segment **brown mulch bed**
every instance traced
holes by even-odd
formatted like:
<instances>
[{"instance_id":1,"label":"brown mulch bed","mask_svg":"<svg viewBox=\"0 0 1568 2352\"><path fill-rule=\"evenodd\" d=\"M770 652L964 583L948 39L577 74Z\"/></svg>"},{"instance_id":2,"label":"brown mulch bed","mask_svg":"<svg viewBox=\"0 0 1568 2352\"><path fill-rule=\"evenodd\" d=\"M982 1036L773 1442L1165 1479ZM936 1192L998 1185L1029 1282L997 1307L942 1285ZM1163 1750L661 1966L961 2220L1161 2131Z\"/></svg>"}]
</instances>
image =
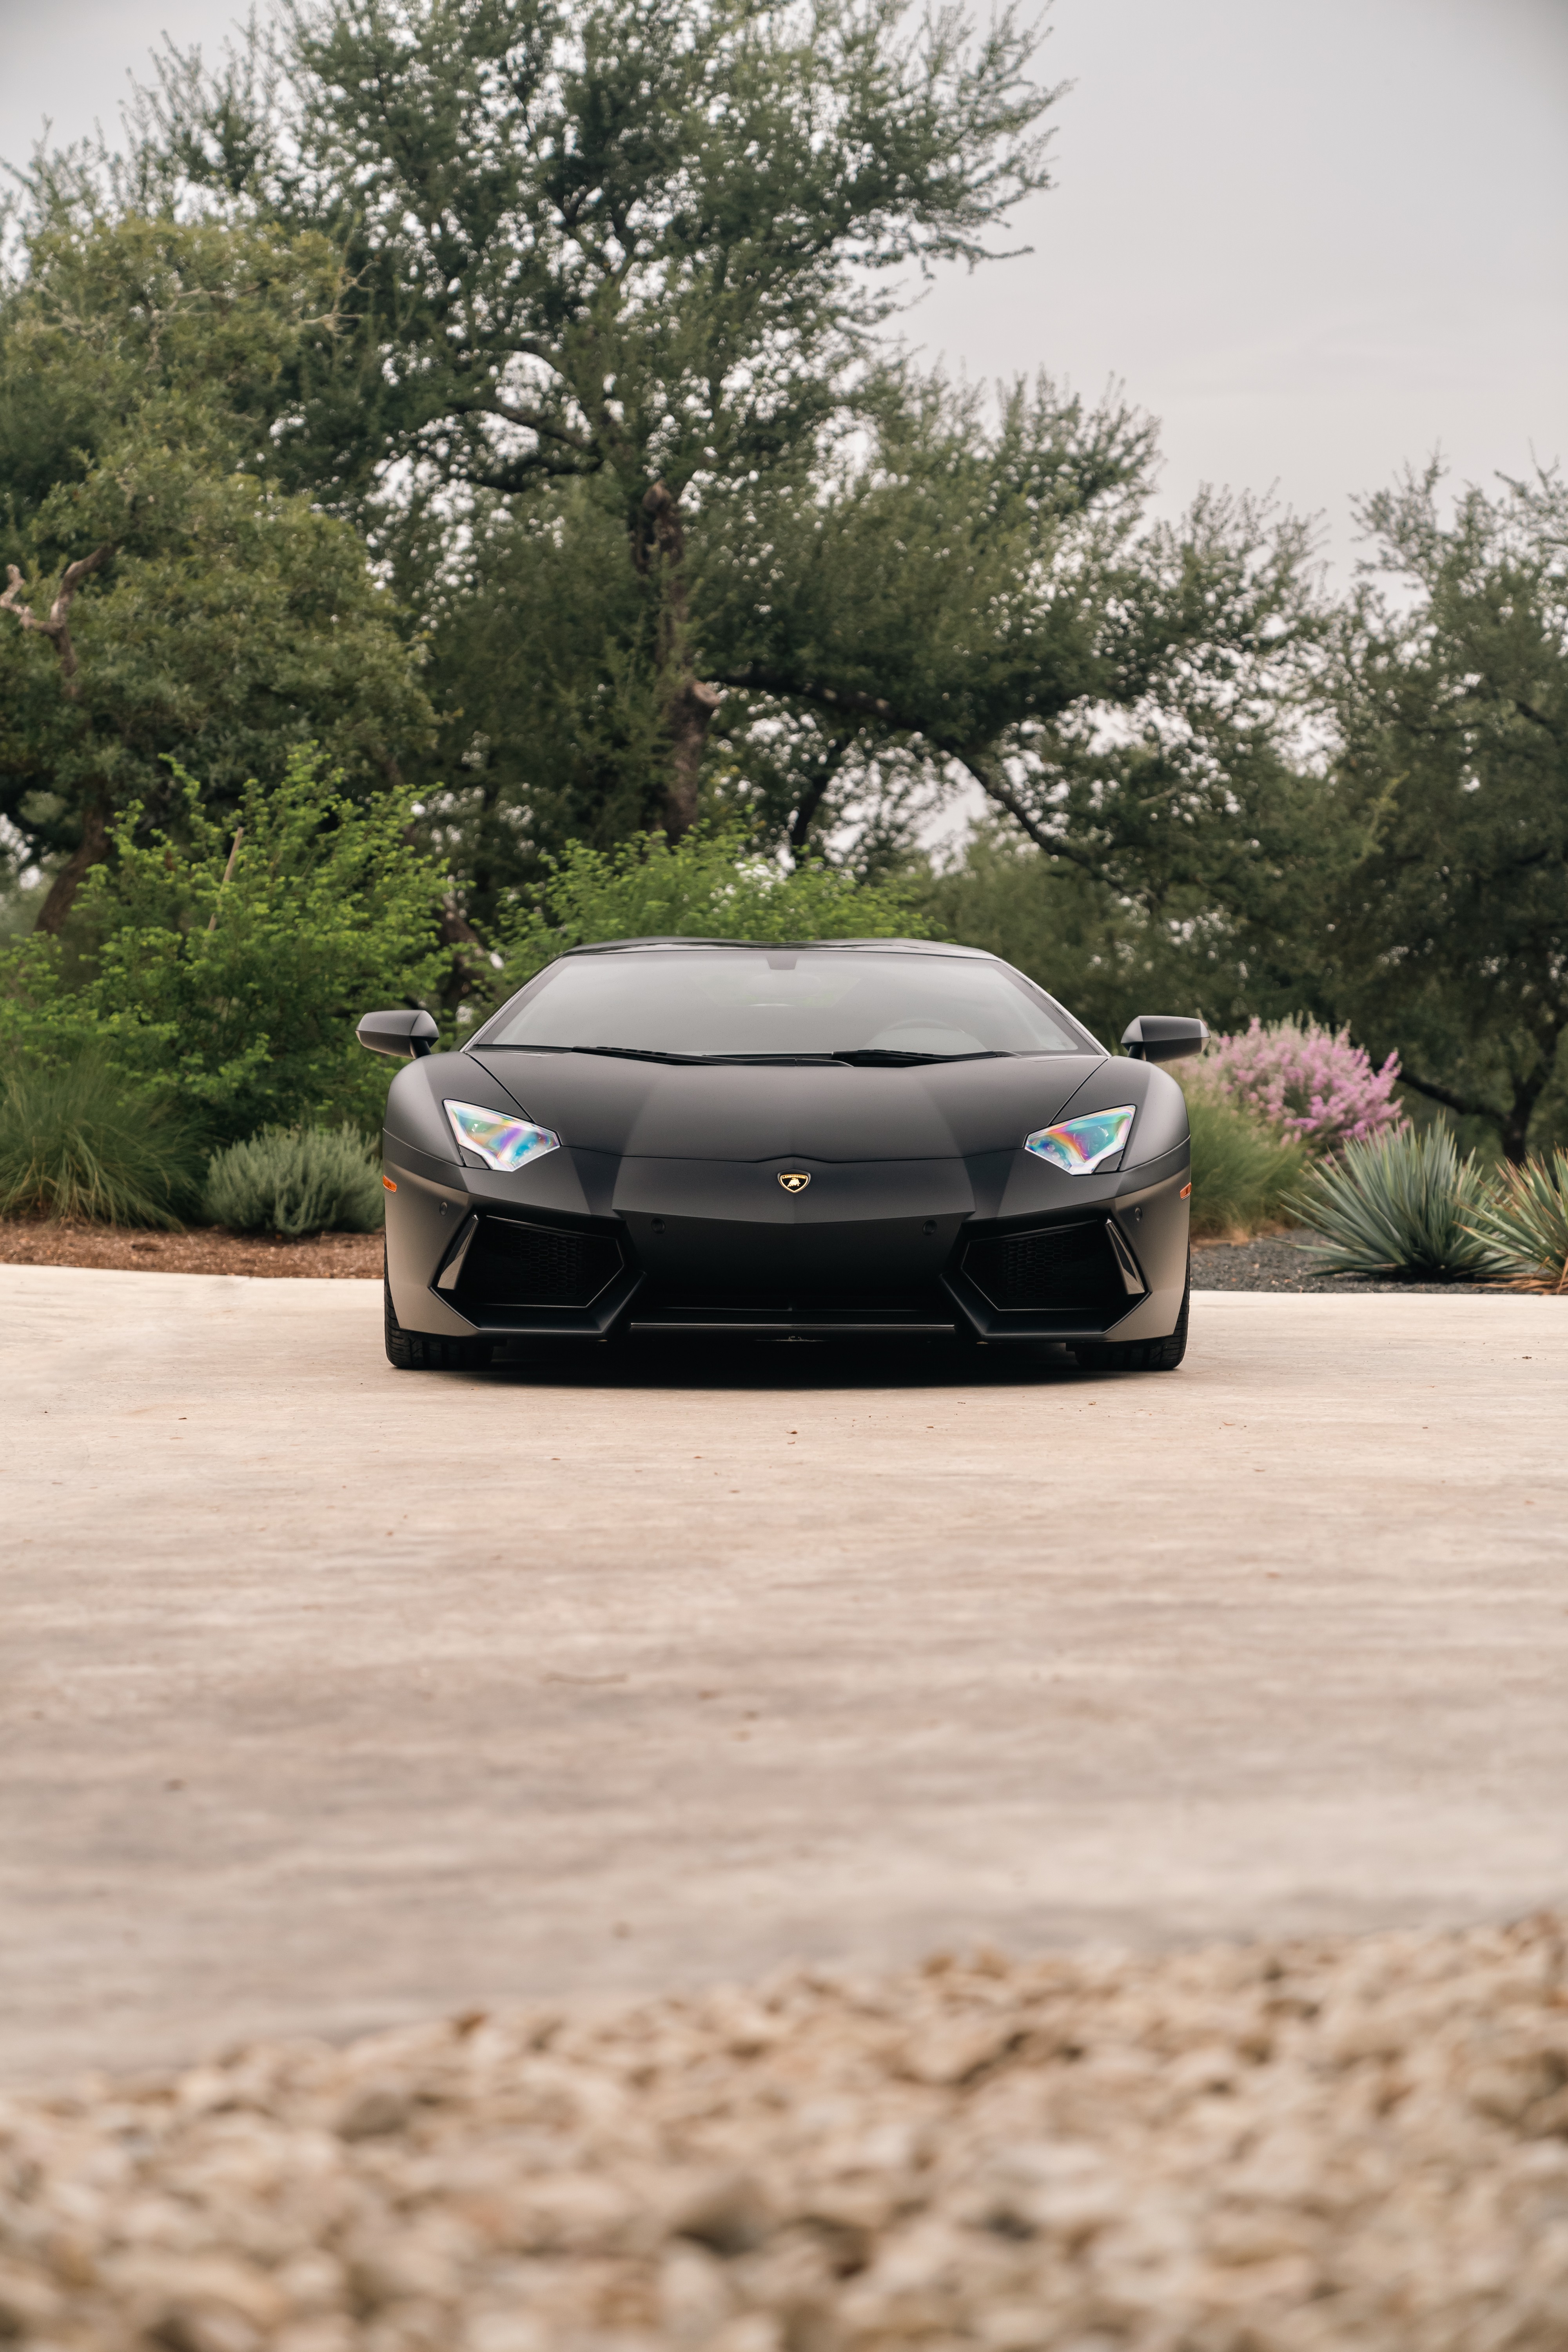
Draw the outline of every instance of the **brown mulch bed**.
<instances>
[{"instance_id":1,"label":"brown mulch bed","mask_svg":"<svg viewBox=\"0 0 1568 2352\"><path fill-rule=\"evenodd\" d=\"M786 1968L761 1984L584 2013L569 2002L414 2024L335 2049L310 2040L252 2042L206 2064L0 2099L0 2337L36 2352L1561 2352L1568 2337L1568 2005L1563 1920L1542 1917L1512 1927L1339 1937L1137 1958L1065 1954L1016 1962L990 1953L891 1975Z\"/></svg>"},{"instance_id":2,"label":"brown mulch bed","mask_svg":"<svg viewBox=\"0 0 1568 2352\"><path fill-rule=\"evenodd\" d=\"M269 1277L380 1278L383 1268L383 1234L326 1234L293 1241L272 1236L240 1235L220 1228L193 1228L170 1234L42 1220L0 1220L0 1263L190 1274L216 1274Z\"/></svg>"}]
</instances>

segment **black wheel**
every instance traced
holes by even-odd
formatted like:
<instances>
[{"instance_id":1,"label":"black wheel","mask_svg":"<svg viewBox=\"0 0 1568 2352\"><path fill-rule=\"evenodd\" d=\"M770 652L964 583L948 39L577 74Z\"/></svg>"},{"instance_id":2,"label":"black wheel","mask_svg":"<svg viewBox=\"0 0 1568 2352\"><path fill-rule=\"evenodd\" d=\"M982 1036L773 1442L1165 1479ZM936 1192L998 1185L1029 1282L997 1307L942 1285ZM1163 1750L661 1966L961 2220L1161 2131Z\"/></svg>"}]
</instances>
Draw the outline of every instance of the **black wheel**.
<instances>
[{"instance_id":1,"label":"black wheel","mask_svg":"<svg viewBox=\"0 0 1568 2352\"><path fill-rule=\"evenodd\" d=\"M1128 1370L1169 1371L1178 1368L1184 1359L1188 1335L1191 1279L1190 1256L1187 1278L1177 1325L1170 1337L1136 1342L1103 1342L1077 1347L1074 1350L1079 1368L1089 1370Z\"/></svg>"},{"instance_id":2,"label":"black wheel","mask_svg":"<svg viewBox=\"0 0 1568 2352\"><path fill-rule=\"evenodd\" d=\"M490 1363L494 1342L485 1339L441 1338L406 1332L398 1325L384 1268L384 1328L386 1359L398 1370L445 1369L455 1370L478 1368Z\"/></svg>"}]
</instances>

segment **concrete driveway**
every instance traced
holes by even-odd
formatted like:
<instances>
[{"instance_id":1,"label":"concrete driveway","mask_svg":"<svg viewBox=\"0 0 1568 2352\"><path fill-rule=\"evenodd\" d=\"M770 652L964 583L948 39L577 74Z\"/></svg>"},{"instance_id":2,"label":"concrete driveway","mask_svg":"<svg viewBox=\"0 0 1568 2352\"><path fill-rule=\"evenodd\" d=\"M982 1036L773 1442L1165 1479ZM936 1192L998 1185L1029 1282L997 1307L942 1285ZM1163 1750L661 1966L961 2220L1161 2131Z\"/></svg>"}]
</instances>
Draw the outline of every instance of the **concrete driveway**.
<instances>
[{"instance_id":1,"label":"concrete driveway","mask_svg":"<svg viewBox=\"0 0 1568 2352\"><path fill-rule=\"evenodd\" d=\"M856 1357L804 1346L695 1355L587 1353L475 1375L395 1375L381 1358L379 1286L0 1266L5 1673L0 1686L0 2080L174 2059L265 2031L327 2032L520 1995L708 1981L803 1953L896 1959L982 1937L1016 1947L1476 1920L1568 1900L1568 1303L1503 1297L1199 1295L1188 1365L1175 1376L1037 1375L988 1354Z\"/></svg>"}]
</instances>

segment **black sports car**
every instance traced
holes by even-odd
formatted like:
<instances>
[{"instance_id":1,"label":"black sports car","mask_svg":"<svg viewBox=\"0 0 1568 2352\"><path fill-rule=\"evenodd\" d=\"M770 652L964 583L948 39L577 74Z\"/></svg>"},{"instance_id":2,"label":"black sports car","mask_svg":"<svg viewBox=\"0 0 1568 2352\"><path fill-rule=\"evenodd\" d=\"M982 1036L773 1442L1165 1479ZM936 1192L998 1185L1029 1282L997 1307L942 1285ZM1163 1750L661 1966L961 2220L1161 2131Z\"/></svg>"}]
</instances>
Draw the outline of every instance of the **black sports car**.
<instances>
[{"instance_id":1,"label":"black sports car","mask_svg":"<svg viewBox=\"0 0 1568 2352\"><path fill-rule=\"evenodd\" d=\"M1197 1051L1206 1033L1197 1020L1142 1015L1124 1035L1131 1058L1114 1058L1052 998L1000 959L974 949L894 940L777 945L652 938L571 950L539 973L453 1054L433 1054L436 1023L418 1011L369 1013L357 1034L370 1050L413 1061L391 1084L385 1123L387 1354L400 1369L475 1365L512 1339L651 1334L1058 1340L1095 1368L1173 1370L1183 1359L1188 1315L1189 1129L1182 1089L1155 1065Z\"/></svg>"}]
</instances>

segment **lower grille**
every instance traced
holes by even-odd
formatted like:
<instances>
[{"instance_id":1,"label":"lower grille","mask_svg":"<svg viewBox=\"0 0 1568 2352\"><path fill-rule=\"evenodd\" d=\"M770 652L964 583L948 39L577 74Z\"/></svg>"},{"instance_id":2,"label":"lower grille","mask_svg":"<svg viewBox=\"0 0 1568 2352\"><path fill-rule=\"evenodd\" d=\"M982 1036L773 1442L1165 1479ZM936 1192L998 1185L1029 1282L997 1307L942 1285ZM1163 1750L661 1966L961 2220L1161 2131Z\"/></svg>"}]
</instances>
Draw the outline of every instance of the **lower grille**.
<instances>
[{"instance_id":1,"label":"lower grille","mask_svg":"<svg viewBox=\"0 0 1568 2352\"><path fill-rule=\"evenodd\" d=\"M559 1230L489 1216L482 1220L466 1256L454 1298L463 1309L493 1307L587 1308L617 1276L624 1262L620 1246L613 1238Z\"/></svg>"},{"instance_id":2,"label":"lower grille","mask_svg":"<svg viewBox=\"0 0 1568 2352\"><path fill-rule=\"evenodd\" d=\"M1101 1220L972 1242L964 1252L962 1269L994 1308L1003 1312L1058 1312L1110 1314L1126 1310L1128 1295Z\"/></svg>"}]
</instances>

